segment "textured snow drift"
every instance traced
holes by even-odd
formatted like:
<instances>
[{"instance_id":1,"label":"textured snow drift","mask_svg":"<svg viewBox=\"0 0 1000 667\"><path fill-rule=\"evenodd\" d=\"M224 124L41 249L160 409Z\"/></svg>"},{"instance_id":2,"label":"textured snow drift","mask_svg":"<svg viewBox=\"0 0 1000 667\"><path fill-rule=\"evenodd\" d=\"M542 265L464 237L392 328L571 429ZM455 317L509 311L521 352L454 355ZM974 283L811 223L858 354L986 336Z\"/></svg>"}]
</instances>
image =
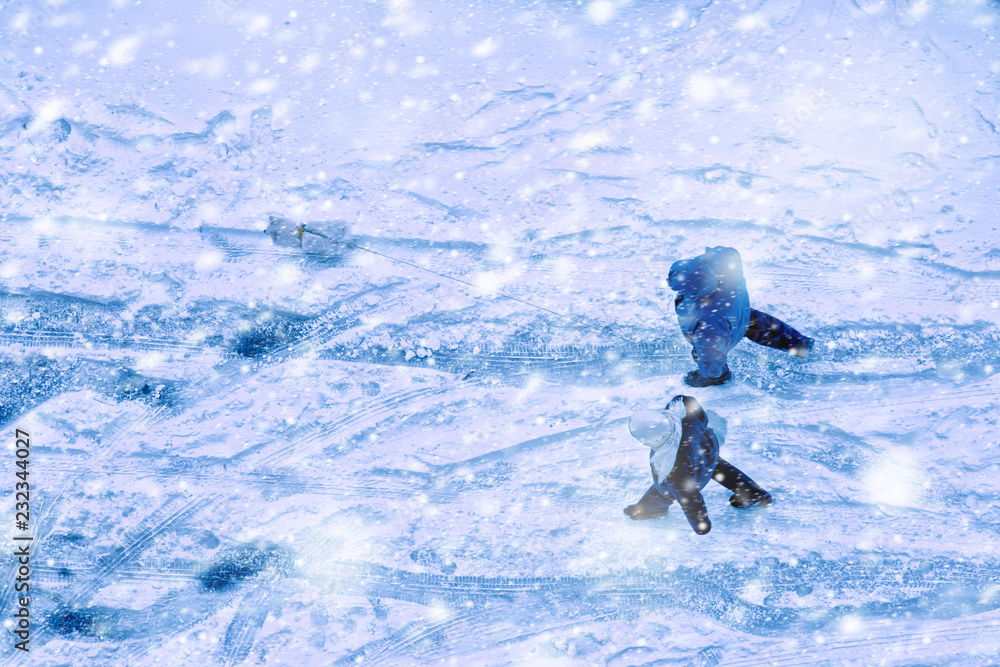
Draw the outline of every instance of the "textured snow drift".
<instances>
[{"instance_id":1,"label":"textured snow drift","mask_svg":"<svg viewBox=\"0 0 1000 667\"><path fill-rule=\"evenodd\" d=\"M104 4L9 2L0 13L0 422L32 432L33 628L31 655L3 645L2 665L473 664L715 665L1000 664L1000 503L997 498L1000 313L1000 240L996 221L1000 110L1000 9L991 2L659 2L606 0L470 5L417 0L271 5L258 1ZM753 303L819 341L809 362L744 343L729 358L736 382L690 393L730 422L723 454L776 496L772 509L736 511L717 484L705 489L714 530L699 538L676 511L660 520L632 524L620 511L648 487L647 449L627 435L631 410L665 403L691 365L664 280L669 263L721 243L742 252ZM14 559L0 562L3 613L14 605Z\"/></svg>"}]
</instances>

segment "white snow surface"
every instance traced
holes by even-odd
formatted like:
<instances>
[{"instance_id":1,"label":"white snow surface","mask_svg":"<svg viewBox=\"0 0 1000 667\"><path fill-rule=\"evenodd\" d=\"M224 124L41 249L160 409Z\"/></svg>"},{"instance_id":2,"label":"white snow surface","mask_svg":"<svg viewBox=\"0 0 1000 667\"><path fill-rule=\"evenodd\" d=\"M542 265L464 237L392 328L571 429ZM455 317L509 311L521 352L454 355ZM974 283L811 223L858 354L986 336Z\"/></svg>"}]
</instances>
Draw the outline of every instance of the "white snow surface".
<instances>
[{"instance_id":1,"label":"white snow surface","mask_svg":"<svg viewBox=\"0 0 1000 667\"><path fill-rule=\"evenodd\" d=\"M0 665L1000 665L1000 430L1000 240L996 218L1000 195L1000 5L984 0L754 0L749 2L617 0L452 3L435 0L356 0L348 2L14 0L0 7L0 410L8 473L0 487L10 509L14 502L14 428L31 433L32 652L18 651L6 631ZM774 494L771 509L735 510L721 485L705 487L713 531L696 536L675 506L665 518L633 523L621 512L650 485L648 450L628 435L628 416L686 392L729 421L722 455ZM781 318L818 341L807 362L745 342L731 352L732 384L689 390L679 380L693 366L664 280L670 264L716 244L741 251L753 306ZM0 559L0 606L11 629L16 561ZM16 535L11 509L0 530L5 545Z\"/></svg>"}]
</instances>

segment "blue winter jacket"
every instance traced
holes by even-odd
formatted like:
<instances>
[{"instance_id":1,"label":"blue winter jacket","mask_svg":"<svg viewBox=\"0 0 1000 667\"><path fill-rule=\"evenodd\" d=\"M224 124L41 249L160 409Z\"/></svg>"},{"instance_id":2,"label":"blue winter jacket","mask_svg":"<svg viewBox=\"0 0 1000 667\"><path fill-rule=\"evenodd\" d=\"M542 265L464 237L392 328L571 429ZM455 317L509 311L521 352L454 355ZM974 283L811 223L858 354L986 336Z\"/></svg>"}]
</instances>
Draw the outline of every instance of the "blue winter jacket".
<instances>
[{"instance_id":1,"label":"blue winter jacket","mask_svg":"<svg viewBox=\"0 0 1000 667\"><path fill-rule=\"evenodd\" d=\"M719 441L708 426L708 417L694 397L677 395L670 402L683 401L687 413L682 419L682 433L677 455L671 470L664 478L659 479L651 462L651 469L655 488L668 499L672 498L677 501L693 529L700 534L707 533L711 526L701 490L711 481L719 458ZM655 451L650 451L650 460L655 455Z\"/></svg>"},{"instance_id":2,"label":"blue winter jacket","mask_svg":"<svg viewBox=\"0 0 1000 667\"><path fill-rule=\"evenodd\" d=\"M705 378L719 378L727 369L727 354L744 336L750 323L750 304L739 253L733 248L720 246L706 249L705 253L695 258L676 262L671 266L668 281L672 289L678 292L675 302L675 309L682 332L694 348L692 354L697 362L699 373Z\"/></svg>"}]
</instances>

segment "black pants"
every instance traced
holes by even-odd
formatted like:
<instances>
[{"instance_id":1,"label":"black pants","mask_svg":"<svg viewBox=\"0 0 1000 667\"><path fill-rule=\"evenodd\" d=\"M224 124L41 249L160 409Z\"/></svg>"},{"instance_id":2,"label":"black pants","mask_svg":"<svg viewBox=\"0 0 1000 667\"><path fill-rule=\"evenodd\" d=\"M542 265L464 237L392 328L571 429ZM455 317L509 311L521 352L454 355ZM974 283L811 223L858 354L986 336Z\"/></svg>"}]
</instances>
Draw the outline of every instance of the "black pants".
<instances>
[{"instance_id":1,"label":"black pants","mask_svg":"<svg viewBox=\"0 0 1000 667\"><path fill-rule=\"evenodd\" d=\"M790 326L774 317L751 308L750 323L744 337L760 345L776 349L786 350L796 347L802 347L805 341L805 336Z\"/></svg>"},{"instance_id":2,"label":"black pants","mask_svg":"<svg viewBox=\"0 0 1000 667\"><path fill-rule=\"evenodd\" d=\"M713 475L713 479L738 496L748 501L760 493L766 493L761 487L744 473L720 457ZM667 497L660 493L654 485L649 488L641 499L635 504L644 506L644 513L653 515L664 514L673 502L673 498Z\"/></svg>"},{"instance_id":3,"label":"black pants","mask_svg":"<svg viewBox=\"0 0 1000 667\"><path fill-rule=\"evenodd\" d=\"M731 491L742 499L749 500L760 494L765 492L761 487L744 473L720 457L713 476L713 479Z\"/></svg>"}]
</instances>

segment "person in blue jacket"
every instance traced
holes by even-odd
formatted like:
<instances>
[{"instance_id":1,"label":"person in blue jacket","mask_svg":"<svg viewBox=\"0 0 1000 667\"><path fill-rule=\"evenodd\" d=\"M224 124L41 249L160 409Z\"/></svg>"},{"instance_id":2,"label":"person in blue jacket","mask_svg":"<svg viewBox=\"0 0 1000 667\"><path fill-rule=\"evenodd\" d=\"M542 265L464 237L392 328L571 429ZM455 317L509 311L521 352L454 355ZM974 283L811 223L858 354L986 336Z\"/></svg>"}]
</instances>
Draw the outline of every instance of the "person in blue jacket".
<instances>
[{"instance_id":1,"label":"person in blue jacket","mask_svg":"<svg viewBox=\"0 0 1000 667\"><path fill-rule=\"evenodd\" d=\"M629 429L632 436L650 447L650 465L653 483L639 501L625 508L623 512L633 520L645 520L665 516L670 505L677 501L694 531L700 535L709 532L711 524L701 490L713 479L734 493L728 502L737 509L772 505L772 496L741 471L719 456L719 449L725 438L725 420L713 413L711 418L716 428L709 427L709 415L693 397L677 395L661 410L637 411L630 420Z\"/></svg>"},{"instance_id":2,"label":"person in blue jacket","mask_svg":"<svg viewBox=\"0 0 1000 667\"><path fill-rule=\"evenodd\" d=\"M685 376L684 381L689 387L704 387L723 384L732 378L727 362L727 353L745 337L760 345L788 351L796 357L806 358L815 341L772 316L751 308L739 253L733 248L719 246L706 249L705 253L695 258L676 261L669 269L668 284L676 292L675 309L682 332L693 347L692 355L699 367Z\"/></svg>"}]
</instances>

